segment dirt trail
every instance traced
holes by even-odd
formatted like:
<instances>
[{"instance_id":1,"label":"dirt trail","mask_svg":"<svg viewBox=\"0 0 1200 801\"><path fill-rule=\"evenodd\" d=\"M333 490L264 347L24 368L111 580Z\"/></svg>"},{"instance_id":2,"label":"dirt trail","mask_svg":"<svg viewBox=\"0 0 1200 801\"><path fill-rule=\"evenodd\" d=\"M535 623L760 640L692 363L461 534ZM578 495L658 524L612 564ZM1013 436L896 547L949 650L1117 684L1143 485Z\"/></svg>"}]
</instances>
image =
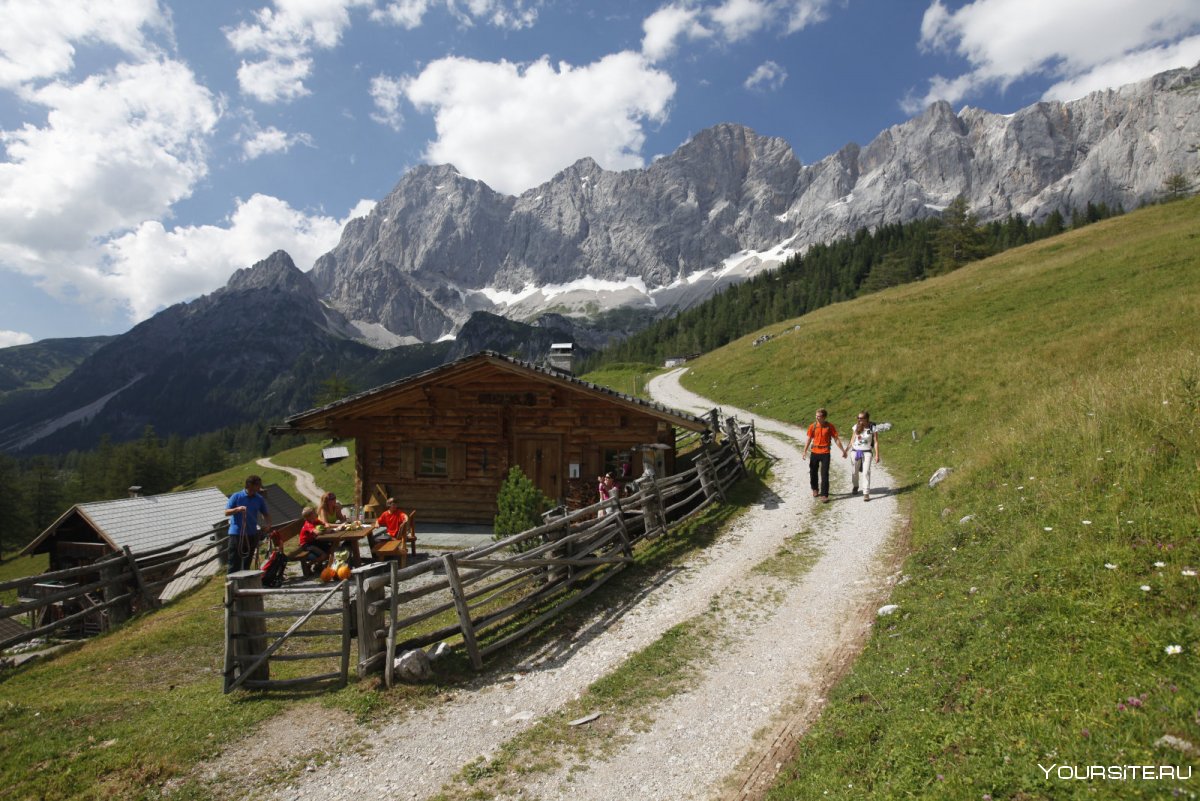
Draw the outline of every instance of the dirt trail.
<instances>
[{"instance_id":1,"label":"dirt trail","mask_svg":"<svg viewBox=\"0 0 1200 801\"><path fill-rule=\"evenodd\" d=\"M543 799L661 799L753 797L775 773L779 761L822 706L825 693L855 654L892 582L884 546L901 522L888 473L876 468L872 502L848 496L847 463L835 455L834 502L819 505L808 490L807 464L798 455L802 430L727 407L724 412L755 421L760 442L775 459L773 490L747 511L710 547L689 557L619 617L580 630L572 642L559 642L524 661L528 671L486 679L450 694L442 705L397 716L366 736L368 743L326 764L311 767L283 786L247 788L249 798L332 799L355 797L429 799L474 758L492 756L504 741L551 713L675 625L705 612L713 598L749 603L746 616L713 647L718 650L698 674L691 688L650 711L646 729L630 733L612 755L587 762L586 769L526 776L519 797ZM284 716L233 749L239 758L209 764L209 777L252 764L255 752L294 753L307 737L328 743L334 731L353 736L350 724L333 725ZM812 567L800 577L775 578L753 571L803 530L817 548ZM715 405L680 388L677 371L654 380L649 388L655 399L679 409L707 410Z\"/></svg>"},{"instance_id":2,"label":"dirt trail","mask_svg":"<svg viewBox=\"0 0 1200 801\"><path fill-rule=\"evenodd\" d=\"M297 491L314 505L318 504L325 491L317 485L313 475L300 469L274 463L268 458L264 457L259 459L255 462L261 466L278 470L291 474L296 480Z\"/></svg>"}]
</instances>

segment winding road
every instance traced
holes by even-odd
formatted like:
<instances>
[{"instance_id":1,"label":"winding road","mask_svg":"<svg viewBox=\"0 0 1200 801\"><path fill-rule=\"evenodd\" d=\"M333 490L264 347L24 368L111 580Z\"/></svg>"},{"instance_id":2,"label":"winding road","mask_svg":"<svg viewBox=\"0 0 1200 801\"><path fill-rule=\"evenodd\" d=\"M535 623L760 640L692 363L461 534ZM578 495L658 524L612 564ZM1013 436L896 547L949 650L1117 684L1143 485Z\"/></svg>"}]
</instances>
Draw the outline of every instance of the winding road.
<instances>
[{"instance_id":1,"label":"winding road","mask_svg":"<svg viewBox=\"0 0 1200 801\"><path fill-rule=\"evenodd\" d=\"M519 671L507 676L486 675L467 687L446 692L437 704L401 712L368 734L348 719L338 724L298 709L275 718L204 768L208 777L235 776L230 794L249 798L328 799L363 797L426 799L437 795L473 760L494 756L505 742L553 712L679 624L716 608L735 610L687 689L643 710L638 726L620 732L604 754L560 753L561 767L516 778L522 799L753 799L761 796L823 705L826 694L855 658L897 575L887 545L902 522L889 473L877 466L871 503L849 496L846 462L836 459L832 503L818 504L808 489L807 463L800 458L804 430L726 406L724 412L755 423L759 442L773 460L771 487L708 547L685 557L619 615L602 614L570 636L526 657ZM334 758L314 760L294 778L279 784L277 770L260 774L249 766L270 762L304 742L326 744ZM707 411L715 403L682 389L677 371L655 378L648 389L656 400L682 410ZM761 568L794 546L811 550L811 566L795 575L774 575Z\"/></svg>"},{"instance_id":2,"label":"winding road","mask_svg":"<svg viewBox=\"0 0 1200 801\"><path fill-rule=\"evenodd\" d=\"M300 469L282 465L272 462L267 456L256 460L257 464L263 467L274 469L288 473L296 479L296 487L298 492L314 505L319 504L321 498L324 493L323 489L318 486L313 475Z\"/></svg>"}]
</instances>

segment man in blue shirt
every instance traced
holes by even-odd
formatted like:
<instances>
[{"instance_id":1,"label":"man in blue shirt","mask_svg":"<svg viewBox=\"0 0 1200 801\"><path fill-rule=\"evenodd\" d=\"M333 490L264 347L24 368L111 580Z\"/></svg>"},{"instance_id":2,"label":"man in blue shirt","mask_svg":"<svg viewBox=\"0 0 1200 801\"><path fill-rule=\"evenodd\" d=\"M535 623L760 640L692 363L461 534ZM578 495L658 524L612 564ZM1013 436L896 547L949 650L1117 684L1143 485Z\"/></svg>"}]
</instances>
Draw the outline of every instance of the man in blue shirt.
<instances>
[{"instance_id":1,"label":"man in blue shirt","mask_svg":"<svg viewBox=\"0 0 1200 801\"><path fill-rule=\"evenodd\" d=\"M259 533L258 516L262 516L265 530L269 531L271 527L269 514L265 498L261 495L262 481L258 475L250 475L245 482L244 489L230 496L225 512L226 516L230 518L228 544L228 574L250 568L259 543Z\"/></svg>"}]
</instances>

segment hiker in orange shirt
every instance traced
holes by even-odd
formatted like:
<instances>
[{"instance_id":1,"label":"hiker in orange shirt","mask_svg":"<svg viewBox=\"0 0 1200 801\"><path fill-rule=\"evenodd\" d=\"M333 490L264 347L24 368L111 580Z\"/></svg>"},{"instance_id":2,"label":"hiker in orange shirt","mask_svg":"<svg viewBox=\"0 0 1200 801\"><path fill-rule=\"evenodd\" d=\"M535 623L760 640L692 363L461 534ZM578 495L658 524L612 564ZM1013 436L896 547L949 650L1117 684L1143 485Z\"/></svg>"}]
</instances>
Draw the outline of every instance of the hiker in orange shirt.
<instances>
[{"instance_id":1,"label":"hiker in orange shirt","mask_svg":"<svg viewBox=\"0 0 1200 801\"><path fill-rule=\"evenodd\" d=\"M807 439L802 454L802 458L807 458L811 447L810 472L810 483L814 497L821 497L824 502L829 501L829 474L831 458L831 441L836 443L845 459L848 451L842 444L835 427L826 421L827 409L821 408L816 411L816 421L807 428Z\"/></svg>"}]
</instances>

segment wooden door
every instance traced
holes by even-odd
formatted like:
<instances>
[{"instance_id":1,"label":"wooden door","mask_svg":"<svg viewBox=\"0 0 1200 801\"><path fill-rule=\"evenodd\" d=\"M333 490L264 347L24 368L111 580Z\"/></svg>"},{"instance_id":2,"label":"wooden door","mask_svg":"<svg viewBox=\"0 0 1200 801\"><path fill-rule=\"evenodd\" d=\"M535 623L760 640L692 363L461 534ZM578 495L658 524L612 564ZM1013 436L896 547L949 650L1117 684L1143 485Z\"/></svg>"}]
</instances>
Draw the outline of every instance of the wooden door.
<instances>
[{"instance_id":1,"label":"wooden door","mask_svg":"<svg viewBox=\"0 0 1200 801\"><path fill-rule=\"evenodd\" d=\"M519 436L517 447L517 462L521 469L540 490L555 503L561 502L562 494L562 457L561 440L557 438Z\"/></svg>"}]
</instances>

